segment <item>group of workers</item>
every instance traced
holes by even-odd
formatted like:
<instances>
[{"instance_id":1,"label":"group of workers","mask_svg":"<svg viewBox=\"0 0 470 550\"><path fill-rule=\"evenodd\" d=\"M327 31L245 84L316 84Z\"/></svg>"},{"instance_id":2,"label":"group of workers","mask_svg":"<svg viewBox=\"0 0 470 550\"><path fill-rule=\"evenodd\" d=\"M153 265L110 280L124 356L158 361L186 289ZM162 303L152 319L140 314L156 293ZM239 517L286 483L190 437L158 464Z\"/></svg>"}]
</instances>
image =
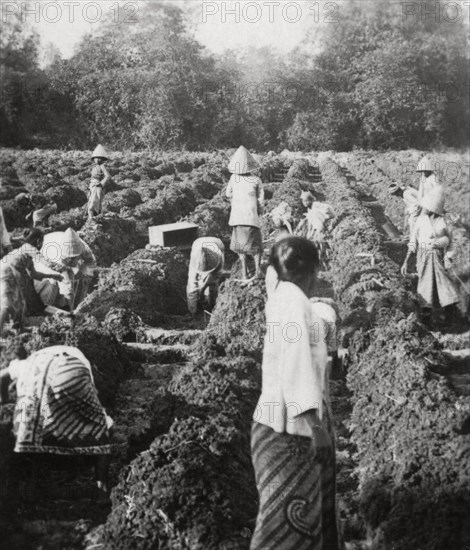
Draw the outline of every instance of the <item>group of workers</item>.
<instances>
[{"instance_id":1,"label":"group of workers","mask_svg":"<svg viewBox=\"0 0 470 550\"><path fill-rule=\"evenodd\" d=\"M14 198L16 202L26 213L25 222L32 221L32 227L24 233L22 246L12 250L11 239L5 223L2 210L0 209L1 252L0 277L1 282L0 325L0 334L8 321L21 328L27 311L33 309L34 298L39 299L46 313L72 313L87 294L97 264L95 256L90 248L71 227L64 231L49 232L49 217L57 211L57 204L46 202L43 198L25 193L21 193ZM89 221L102 212L105 185L111 177L104 164L110 158L103 146L98 145L92 154L92 168L87 209Z\"/></svg>"},{"instance_id":2,"label":"group of workers","mask_svg":"<svg viewBox=\"0 0 470 550\"><path fill-rule=\"evenodd\" d=\"M338 550L340 546L335 495L335 449L329 383L332 366L338 361L337 312L334 302L316 297L316 277L327 257L326 235L329 221L335 217L331 206L316 200L311 191L304 191L299 198L306 209L304 219L297 223L288 204L282 203L270 213L277 235L271 248L266 278L266 327L262 366L262 390L253 417L251 440L252 459L259 496L259 508L250 548L256 550L305 548ZM112 422L98 400L89 361L77 348L54 345L25 358L23 349L18 352L18 358L0 372L2 400L6 399L8 384L16 379L19 408L15 419L16 451L95 455L97 484L100 491L106 493ZM25 313L24 299L10 294L25 286L16 282L29 278L46 305L72 310L85 295L96 261L89 247L72 229L45 235L37 228L32 228L20 249L7 254L1 265L2 291L6 282L5 302L22 304L20 308L1 312L2 322L9 315L20 322ZM406 206L411 219L409 249L402 271L406 275L409 256L425 243L427 254L418 255L419 293L428 305L456 303L456 293L442 261L451 246L452 235L445 221L443 192L431 170L420 170L423 176L418 193L396 186L390 192L415 197L413 207ZM241 146L230 160L229 169L232 174L225 193L232 202L229 223L233 227L230 249L239 255L244 283L262 276L261 265L263 246L260 227L264 198L261 180L252 173L259 167L256 159ZM211 308L215 304L219 278L224 266L225 246L218 237L203 237L193 242L188 273L187 298L189 312L195 316L201 306ZM92 173L93 183L89 206L92 217L101 211L102 189L109 175L104 167L105 151L101 151ZM249 276L247 255L254 257L254 277ZM20 414L26 404L31 415Z\"/></svg>"}]
</instances>

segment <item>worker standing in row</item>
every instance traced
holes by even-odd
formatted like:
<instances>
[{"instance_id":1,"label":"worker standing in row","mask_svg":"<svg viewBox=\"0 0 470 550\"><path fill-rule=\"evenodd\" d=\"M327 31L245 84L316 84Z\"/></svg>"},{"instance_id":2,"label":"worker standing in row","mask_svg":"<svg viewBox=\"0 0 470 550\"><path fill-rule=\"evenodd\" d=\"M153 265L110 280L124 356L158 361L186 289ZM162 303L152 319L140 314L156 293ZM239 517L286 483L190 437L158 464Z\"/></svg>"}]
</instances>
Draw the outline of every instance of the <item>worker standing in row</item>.
<instances>
[{"instance_id":1,"label":"worker standing in row","mask_svg":"<svg viewBox=\"0 0 470 550\"><path fill-rule=\"evenodd\" d=\"M87 204L88 220L92 221L94 217L102 213L103 207L104 192L106 184L110 181L111 177L105 165L105 162L110 159L108 153L102 145L98 145L95 149L92 155L92 160L94 164L91 175L88 203Z\"/></svg>"},{"instance_id":2,"label":"worker standing in row","mask_svg":"<svg viewBox=\"0 0 470 550\"><path fill-rule=\"evenodd\" d=\"M233 228L230 249L238 254L242 269L242 277L248 281L247 255L253 256L255 261L255 277L261 277L262 238L260 228L260 216L263 208L264 196L261 179L252 173L259 168L258 163L245 147L240 146L229 162L228 169L232 174L226 190L226 196L231 199L231 208L229 224Z\"/></svg>"}]
</instances>

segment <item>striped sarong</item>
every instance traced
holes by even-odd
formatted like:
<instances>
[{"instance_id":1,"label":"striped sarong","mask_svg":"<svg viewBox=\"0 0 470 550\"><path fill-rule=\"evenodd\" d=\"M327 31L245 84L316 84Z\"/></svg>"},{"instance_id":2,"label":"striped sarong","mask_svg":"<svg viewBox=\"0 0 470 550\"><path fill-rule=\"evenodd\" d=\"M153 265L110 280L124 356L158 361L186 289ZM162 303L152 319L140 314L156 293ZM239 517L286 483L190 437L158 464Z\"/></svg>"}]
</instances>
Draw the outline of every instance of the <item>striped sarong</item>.
<instances>
[{"instance_id":1,"label":"striped sarong","mask_svg":"<svg viewBox=\"0 0 470 550\"><path fill-rule=\"evenodd\" d=\"M252 429L252 458L260 501L255 531L251 541L250 550L338 550L339 546L336 516L335 474L334 448L331 461L325 465L318 460L312 440L306 437L274 432L270 427L254 422Z\"/></svg>"},{"instance_id":2,"label":"striped sarong","mask_svg":"<svg viewBox=\"0 0 470 550\"><path fill-rule=\"evenodd\" d=\"M68 455L83 454L110 454L111 450L105 412L99 401L89 368L77 358L66 354L35 353L26 360L18 362L17 397L14 420L14 431L16 439L15 452L64 454Z\"/></svg>"}]
</instances>

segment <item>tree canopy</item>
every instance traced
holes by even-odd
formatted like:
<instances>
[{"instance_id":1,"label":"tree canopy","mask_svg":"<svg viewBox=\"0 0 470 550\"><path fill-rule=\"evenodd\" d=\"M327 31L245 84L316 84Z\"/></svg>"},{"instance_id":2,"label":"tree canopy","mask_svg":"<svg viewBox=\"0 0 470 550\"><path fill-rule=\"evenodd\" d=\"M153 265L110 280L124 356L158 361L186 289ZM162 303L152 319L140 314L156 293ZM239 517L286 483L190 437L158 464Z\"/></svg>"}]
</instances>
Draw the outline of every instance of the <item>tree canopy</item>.
<instances>
[{"instance_id":1,"label":"tree canopy","mask_svg":"<svg viewBox=\"0 0 470 550\"><path fill-rule=\"evenodd\" d=\"M229 51L221 55L211 54L189 33L184 11L173 4L145 2L139 25L103 21L99 34L84 37L73 56L65 61L52 49L41 51L38 37L17 19L8 25L1 38L0 72L6 92L0 99L1 144L89 147L98 140L117 148L176 148L201 149L236 146L241 143L258 150L285 148L302 149L402 148L407 147L463 146L467 144L469 123L467 29L463 21L436 20L430 17L403 18L396 3L367 3L351 0L341 3L341 19L336 23L314 30L293 53L283 56L266 48ZM40 55L51 62L45 69L39 67Z\"/></svg>"}]
</instances>

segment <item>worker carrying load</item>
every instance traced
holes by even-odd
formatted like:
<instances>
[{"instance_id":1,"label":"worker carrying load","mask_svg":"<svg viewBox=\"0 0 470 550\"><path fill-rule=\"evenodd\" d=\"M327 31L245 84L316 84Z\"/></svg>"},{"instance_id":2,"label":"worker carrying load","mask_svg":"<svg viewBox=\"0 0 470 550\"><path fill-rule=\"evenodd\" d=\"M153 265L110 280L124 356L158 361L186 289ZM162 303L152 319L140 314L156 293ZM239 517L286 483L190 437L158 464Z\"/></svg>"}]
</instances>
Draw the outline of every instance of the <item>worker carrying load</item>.
<instances>
[{"instance_id":1,"label":"worker carrying load","mask_svg":"<svg viewBox=\"0 0 470 550\"><path fill-rule=\"evenodd\" d=\"M328 245L325 239L326 228L328 220L333 219L334 215L332 208L329 204L315 200L314 195L309 191L305 191L301 193L301 199L303 204L307 209L304 219L300 222L295 231L296 235L301 236L315 243L320 257L320 264L325 267L328 255Z\"/></svg>"},{"instance_id":2,"label":"worker carrying load","mask_svg":"<svg viewBox=\"0 0 470 550\"><path fill-rule=\"evenodd\" d=\"M239 255L244 280L248 280L248 275L246 255L254 256L255 262L255 277L261 277L262 241L260 227L260 220L264 199L264 194L261 179L252 174L259 166L255 159L245 147L240 146L229 162L228 169L232 174L226 190L226 196L231 199L231 209L229 225L233 227L230 249Z\"/></svg>"},{"instance_id":3,"label":"worker carrying load","mask_svg":"<svg viewBox=\"0 0 470 550\"><path fill-rule=\"evenodd\" d=\"M283 201L269 213L270 216L275 226L276 230L286 230L289 234L293 234L293 226L292 210L290 206L287 202Z\"/></svg>"},{"instance_id":4,"label":"worker carrying load","mask_svg":"<svg viewBox=\"0 0 470 550\"><path fill-rule=\"evenodd\" d=\"M64 280L59 283L59 294L58 302L50 304L59 307L68 307L71 313L86 296L96 267L96 259L90 248L77 234L73 229L69 228L64 232L53 232L44 236L44 242L41 251L42 255L50 262L55 269L64 275ZM41 298L49 293L49 289L45 286L40 292Z\"/></svg>"},{"instance_id":5,"label":"worker carrying load","mask_svg":"<svg viewBox=\"0 0 470 550\"><path fill-rule=\"evenodd\" d=\"M112 448L109 430L113 424L100 402L94 382L90 363L79 349L71 346L52 346L37 351L28 357L22 347L17 347L16 358L10 362L8 367L0 371L1 397L0 402L5 403L8 399L8 385L12 380L16 385L17 400L14 415L13 429L16 441L14 451L18 453L43 453L63 455L92 455L96 457L95 470L99 499L105 498L108 491L108 470Z\"/></svg>"},{"instance_id":6,"label":"worker carrying load","mask_svg":"<svg viewBox=\"0 0 470 550\"><path fill-rule=\"evenodd\" d=\"M417 219L421 211L420 200L429 192L436 189L443 189L438 181L435 172L435 165L429 158L425 157L418 163L416 170L420 175L419 189L417 190L410 186L406 186L395 182L389 186L389 192L391 195L403 198L405 205L405 228L408 226L410 236L412 232Z\"/></svg>"},{"instance_id":7,"label":"worker carrying load","mask_svg":"<svg viewBox=\"0 0 470 550\"><path fill-rule=\"evenodd\" d=\"M109 155L102 145L98 145L92 155L92 160L94 164L91 175L88 203L87 202L88 220L90 221L97 215L102 213L103 209L104 190L107 182L112 178L104 164L109 159Z\"/></svg>"},{"instance_id":8,"label":"worker carrying load","mask_svg":"<svg viewBox=\"0 0 470 550\"><path fill-rule=\"evenodd\" d=\"M437 172L435 164L432 160L425 156L418 164L416 170L420 175L420 179L418 193L418 201L420 202L427 193L437 188L443 189L438 180L436 173Z\"/></svg>"},{"instance_id":9,"label":"worker carrying load","mask_svg":"<svg viewBox=\"0 0 470 550\"><path fill-rule=\"evenodd\" d=\"M195 240L192 246L189 268L187 288L187 300L188 308L192 316L196 315L201 304L205 310L211 311L215 305L218 293L219 277L221 271L224 265L224 258L225 248L223 243L219 238L213 237L203 237Z\"/></svg>"},{"instance_id":10,"label":"worker carrying load","mask_svg":"<svg viewBox=\"0 0 470 550\"><path fill-rule=\"evenodd\" d=\"M444 261L447 254L447 261L451 260L453 255L452 244L452 235L444 217L444 198L442 187L438 187L426 194L419 202L422 212L414 225L408 246L408 251L401 272L403 276L407 276L409 259L412 254L417 253L418 286L417 290L424 303L423 316L429 319L432 308L443 307L447 320L451 321L450 316L454 314L455 307L451 307L459 301L455 285L446 272Z\"/></svg>"}]
</instances>

